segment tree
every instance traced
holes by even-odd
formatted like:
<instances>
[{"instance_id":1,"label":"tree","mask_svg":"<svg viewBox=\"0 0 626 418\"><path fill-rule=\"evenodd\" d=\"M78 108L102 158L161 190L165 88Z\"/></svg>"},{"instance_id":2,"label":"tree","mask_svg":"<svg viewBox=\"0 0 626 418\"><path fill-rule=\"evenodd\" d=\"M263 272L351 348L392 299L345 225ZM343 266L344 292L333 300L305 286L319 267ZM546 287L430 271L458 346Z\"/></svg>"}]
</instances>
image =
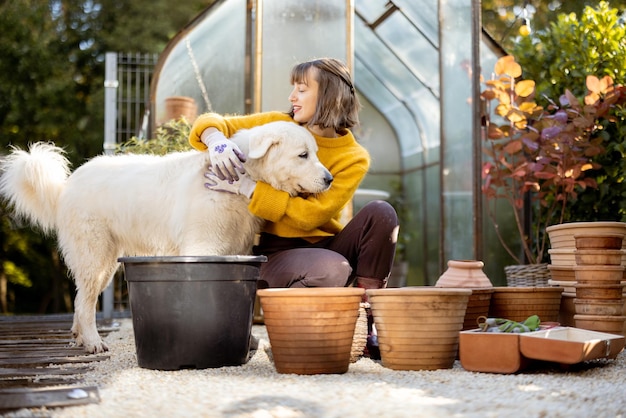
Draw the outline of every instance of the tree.
<instances>
[{"instance_id":1,"label":"tree","mask_svg":"<svg viewBox=\"0 0 626 418\"><path fill-rule=\"evenodd\" d=\"M180 0L174 4L169 0L20 0L0 2L0 50L4 51L0 64L0 153L6 152L8 145L26 147L29 142L49 140L67 149L69 157L75 165L102 152L103 137L104 57L107 51L158 53L181 28L215 0ZM52 312L69 310L67 299L74 286L66 277L64 264L58 258L53 237L43 237L35 231L8 221L5 208L0 207L0 233L3 249L0 259L0 308L5 312Z\"/></svg>"},{"instance_id":2,"label":"tree","mask_svg":"<svg viewBox=\"0 0 626 418\"><path fill-rule=\"evenodd\" d=\"M626 28L618 10L610 7L608 2L602 1L595 7L586 6L580 13L560 13L548 26L520 39L511 50L524 70L525 75L538 81L537 90L547 97L558 97L563 85L568 85L574 95L580 97L586 94L585 82L587 75L591 74L601 78L606 75L619 82L623 81L626 74Z\"/></svg>"},{"instance_id":3,"label":"tree","mask_svg":"<svg viewBox=\"0 0 626 418\"><path fill-rule=\"evenodd\" d=\"M29 141L50 140L68 148L69 155L79 162L101 152L103 131L103 102L104 56L107 51L148 52L159 53L172 36L211 1L181 0L173 8L168 0L103 0L99 1L77 0L52 0L46 3L36 0L23 0L15 2L4 2L0 7L0 45L5 54L0 65L0 130L3 148L10 144L24 145Z\"/></svg>"},{"instance_id":4,"label":"tree","mask_svg":"<svg viewBox=\"0 0 626 418\"><path fill-rule=\"evenodd\" d=\"M598 0L526 0L522 1L516 0L481 0L483 26L508 52L512 53L514 47L528 32L532 33L543 30L549 27L559 14L568 15L572 13L580 15L586 6L596 7ZM626 8L626 0L611 0L612 7L623 10Z\"/></svg>"}]
</instances>

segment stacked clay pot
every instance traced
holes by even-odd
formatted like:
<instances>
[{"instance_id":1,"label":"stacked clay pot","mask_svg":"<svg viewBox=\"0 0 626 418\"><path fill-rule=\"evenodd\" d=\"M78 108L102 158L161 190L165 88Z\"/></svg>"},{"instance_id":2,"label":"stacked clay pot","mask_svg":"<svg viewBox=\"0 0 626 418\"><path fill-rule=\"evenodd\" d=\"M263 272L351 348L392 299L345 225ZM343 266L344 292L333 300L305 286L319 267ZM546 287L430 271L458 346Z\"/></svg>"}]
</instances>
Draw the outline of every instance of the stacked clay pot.
<instances>
[{"instance_id":1,"label":"stacked clay pot","mask_svg":"<svg viewBox=\"0 0 626 418\"><path fill-rule=\"evenodd\" d=\"M624 234L612 233L589 233L575 235L576 248L575 252L576 265L574 265L576 297L573 302L575 311L574 319L576 327L595 331L619 334L623 334L626 318L624 314L623 281L624 267L622 263Z\"/></svg>"},{"instance_id":2,"label":"stacked clay pot","mask_svg":"<svg viewBox=\"0 0 626 418\"><path fill-rule=\"evenodd\" d=\"M434 287L447 288L463 288L472 290L467 306L462 330L477 329L477 321L479 317L488 315L492 293L494 289L490 280L483 271L484 263L478 260L450 260L447 262L448 268L439 278Z\"/></svg>"},{"instance_id":3,"label":"stacked clay pot","mask_svg":"<svg viewBox=\"0 0 626 418\"><path fill-rule=\"evenodd\" d=\"M602 221L592 222L572 222L553 225L545 229L549 236L550 246L549 253L551 263L548 267L551 277L549 284L563 287L559 317L560 325L576 327L574 316L576 314L573 301L576 297L576 281L574 269L576 265L575 253L576 245L574 236L578 234L616 233L621 234L626 234L626 223L622 222ZM626 251L621 256L621 264L626 266ZM626 250L626 239L622 243L622 249ZM626 281L626 276L621 279Z\"/></svg>"},{"instance_id":4,"label":"stacked clay pot","mask_svg":"<svg viewBox=\"0 0 626 418\"><path fill-rule=\"evenodd\" d=\"M551 262L548 266L551 278L548 283L551 285L556 285L564 287L564 294L569 294L573 295L575 292L575 281L574 266L576 265L575 260L575 247L570 248L562 248L558 249L552 248L548 250L550 256Z\"/></svg>"},{"instance_id":5,"label":"stacked clay pot","mask_svg":"<svg viewBox=\"0 0 626 418\"><path fill-rule=\"evenodd\" d=\"M590 234L626 234L626 223L622 222L573 222L549 226L546 230L549 236L550 244L549 252L551 263L548 267L551 273L551 280L550 284L564 286L564 295L576 293L574 286L575 282L574 266L576 265L574 250L575 252L576 248L575 235ZM626 253L621 256L622 264L626 265ZM626 242L622 241L622 248L626 249Z\"/></svg>"}]
</instances>

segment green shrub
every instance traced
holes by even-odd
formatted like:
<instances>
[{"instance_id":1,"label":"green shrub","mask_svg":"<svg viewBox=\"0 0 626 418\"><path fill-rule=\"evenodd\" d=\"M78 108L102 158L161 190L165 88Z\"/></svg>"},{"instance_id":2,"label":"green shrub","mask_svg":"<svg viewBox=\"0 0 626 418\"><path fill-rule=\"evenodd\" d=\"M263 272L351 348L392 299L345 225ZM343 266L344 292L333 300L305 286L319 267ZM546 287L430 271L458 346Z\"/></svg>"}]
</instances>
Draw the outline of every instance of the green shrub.
<instances>
[{"instance_id":1,"label":"green shrub","mask_svg":"<svg viewBox=\"0 0 626 418\"><path fill-rule=\"evenodd\" d=\"M511 52L524 70L524 78L537 81L536 91L548 97L558 97L566 86L577 98L586 95L585 85L586 75L594 75L600 78L608 74L617 84L622 84L626 73L626 28L618 10L610 7L608 2L601 1L596 8L586 6L579 20L574 13L558 15L556 22L551 23L547 29L536 31L531 35L520 39Z\"/></svg>"},{"instance_id":2,"label":"green shrub","mask_svg":"<svg viewBox=\"0 0 626 418\"><path fill-rule=\"evenodd\" d=\"M191 125L183 116L179 119L175 119L167 122L156 129L154 134L154 138L148 139L141 139L134 137L126 142L116 145L116 154L130 153L139 154L152 154L161 155L172 152L190 150L191 146L188 141Z\"/></svg>"}]
</instances>

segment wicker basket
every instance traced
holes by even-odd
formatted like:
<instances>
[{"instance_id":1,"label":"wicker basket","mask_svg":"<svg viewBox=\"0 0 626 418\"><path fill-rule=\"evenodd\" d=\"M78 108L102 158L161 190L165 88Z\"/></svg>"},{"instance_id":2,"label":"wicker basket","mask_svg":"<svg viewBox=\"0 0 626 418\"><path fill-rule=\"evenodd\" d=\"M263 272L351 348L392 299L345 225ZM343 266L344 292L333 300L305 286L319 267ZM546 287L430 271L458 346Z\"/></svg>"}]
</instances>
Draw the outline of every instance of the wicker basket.
<instances>
[{"instance_id":1,"label":"wicker basket","mask_svg":"<svg viewBox=\"0 0 626 418\"><path fill-rule=\"evenodd\" d=\"M547 262L542 264L514 265L506 266L504 269L507 281L507 285L510 287L545 287L549 286L548 281L551 277Z\"/></svg>"},{"instance_id":2,"label":"wicker basket","mask_svg":"<svg viewBox=\"0 0 626 418\"><path fill-rule=\"evenodd\" d=\"M350 362L353 363L357 361L363 354L367 342L368 330L368 323L367 318L366 307L369 308L369 303L361 303L359 310L359 315L357 319L352 345L350 358Z\"/></svg>"}]
</instances>

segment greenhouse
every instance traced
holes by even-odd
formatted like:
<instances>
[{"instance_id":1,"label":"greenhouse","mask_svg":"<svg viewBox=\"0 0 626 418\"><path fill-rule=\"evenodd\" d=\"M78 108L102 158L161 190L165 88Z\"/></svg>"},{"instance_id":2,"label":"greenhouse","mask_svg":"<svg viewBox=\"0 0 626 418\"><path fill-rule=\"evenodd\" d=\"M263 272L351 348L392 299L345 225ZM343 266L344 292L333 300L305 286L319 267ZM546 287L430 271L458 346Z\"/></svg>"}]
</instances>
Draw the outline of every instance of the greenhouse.
<instances>
[{"instance_id":1,"label":"greenhouse","mask_svg":"<svg viewBox=\"0 0 626 418\"><path fill-rule=\"evenodd\" d=\"M355 131L357 138L369 151L372 157L371 169L354 199L352 211L357 211L368 199L385 198L395 206L401 218L401 231L396 259L408 262L409 274L394 284L423 285L434 284L447 261L453 259L477 259L485 261L485 270L496 284L503 284L502 267L505 261L496 238L489 235L483 221L480 184L481 140L480 111L480 76L490 72L496 60L504 52L480 28L480 6L468 1L408 0L318 0L313 2L222 0L208 7L173 38L158 59L151 85L151 127L167 121L166 101L172 97L193 99L196 113L244 114L272 110L289 110L289 71L294 64L317 57L330 56L344 60L353 71L357 92L363 105L360 127Z\"/></svg>"}]
</instances>

